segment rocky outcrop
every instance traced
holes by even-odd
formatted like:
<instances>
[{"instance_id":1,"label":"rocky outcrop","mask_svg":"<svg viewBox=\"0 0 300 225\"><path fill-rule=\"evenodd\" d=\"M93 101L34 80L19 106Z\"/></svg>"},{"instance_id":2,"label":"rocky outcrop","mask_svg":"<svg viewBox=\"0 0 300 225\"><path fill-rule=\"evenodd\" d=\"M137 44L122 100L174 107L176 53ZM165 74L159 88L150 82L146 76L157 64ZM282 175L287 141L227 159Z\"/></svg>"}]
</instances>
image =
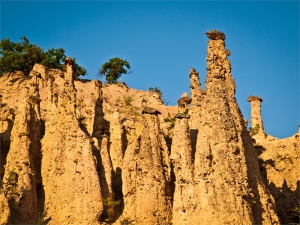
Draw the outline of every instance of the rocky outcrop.
<instances>
[{"instance_id":1,"label":"rocky outcrop","mask_svg":"<svg viewBox=\"0 0 300 225\"><path fill-rule=\"evenodd\" d=\"M10 146L11 130L12 132L13 122L15 117L14 114L14 110L10 109L7 104L4 105L0 104L0 152L1 150L0 159L0 178L2 181L4 174L4 167L6 163L6 159Z\"/></svg>"},{"instance_id":2,"label":"rocky outcrop","mask_svg":"<svg viewBox=\"0 0 300 225\"><path fill-rule=\"evenodd\" d=\"M138 224L171 224L172 214L172 195L170 183L170 167L168 154L168 150L163 135L160 130L158 116L153 114L144 113L143 120L140 130L136 134L135 138L132 137L124 157L122 174L123 178L124 210L123 217L132 219Z\"/></svg>"},{"instance_id":3,"label":"rocky outcrop","mask_svg":"<svg viewBox=\"0 0 300 225\"><path fill-rule=\"evenodd\" d=\"M66 70L64 78L65 80L63 93L58 98L57 107L55 103L49 104L48 115L45 126L45 135L42 140L43 157L42 160L42 173L45 196L45 211L49 219L51 217L49 224L99 224L98 220L102 212L103 207L102 203L101 190L95 162L89 137L80 129L76 116L75 109L75 92L73 80L73 65L71 60L67 59L65 64Z\"/></svg>"},{"instance_id":4,"label":"rocky outcrop","mask_svg":"<svg viewBox=\"0 0 300 225\"><path fill-rule=\"evenodd\" d=\"M250 131L255 149L256 149L259 156L259 162L261 171L267 180L269 189L274 197L281 224L290 224L299 222L299 198L299 191L300 185L299 181L300 173L300 143L299 141L300 131L296 134L290 137L282 139L276 138L264 132L263 127L260 104L263 100L259 97L255 96L256 97L251 96L247 99L251 104L251 126Z\"/></svg>"},{"instance_id":5,"label":"rocky outcrop","mask_svg":"<svg viewBox=\"0 0 300 225\"><path fill-rule=\"evenodd\" d=\"M225 34L218 31L208 31L207 70L205 88L201 88L198 72L193 67L190 71L190 98L185 91L178 101L178 106L164 106L161 92L136 90L128 87L124 84L103 84L99 81L92 81L74 78L72 60L67 57L64 71L46 68L41 65L36 64L28 77L18 72L0 77L1 88L0 93L0 177L4 182L13 175L11 182L16 185L15 190L21 195L8 197L2 193L0 197L0 224L17 224L34 223L43 218L48 225L65 224L98 224L104 222L115 224L163 224L280 224L276 212L277 207L282 224L295 221L294 208L299 198L297 194L299 190L299 133L287 139L277 139L267 134L264 130L260 110L261 98L253 95L248 99L252 105L251 118L252 127L249 131L235 99L235 84L231 74L231 66L228 57L231 53L225 47Z\"/></svg>"},{"instance_id":6,"label":"rocky outcrop","mask_svg":"<svg viewBox=\"0 0 300 225\"><path fill-rule=\"evenodd\" d=\"M36 173L39 171L40 147L40 128L39 101L39 95L37 81L38 77L31 76L28 85L22 90L21 97L22 101L17 111L15 112L14 125L11 131L10 138L11 142L9 151L6 160L5 172L3 180L8 186L4 187L9 204L11 221L14 224L33 223L36 219L38 210L36 188L38 182ZM15 184L12 184L12 176L15 176Z\"/></svg>"},{"instance_id":7,"label":"rocky outcrop","mask_svg":"<svg viewBox=\"0 0 300 225\"><path fill-rule=\"evenodd\" d=\"M123 160L124 152L124 144L122 138L124 134L124 128L122 124L121 123L121 118L119 112L115 111L112 118L110 125L110 131L109 129L110 134L109 138L110 144L109 149L109 153L113 168L112 183L114 191L117 195L117 196L120 200L122 197L122 181L121 177Z\"/></svg>"},{"instance_id":8,"label":"rocky outcrop","mask_svg":"<svg viewBox=\"0 0 300 225\"><path fill-rule=\"evenodd\" d=\"M174 197L173 204L173 217L172 224L176 225L176 224L180 225L189 224L191 213L189 212L193 206L191 205L191 201L193 197L192 193L194 180L193 159L193 154L191 146L190 135L190 131L189 127L188 118L182 117L177 117L175 124L174 133L172 144L172 148L170 158L174 169L174 174L176 178L175 183Z\"/></svg>"},{"instance_id":9,"label":"rocky outcrop","mask_svg":"<svg viewBox=\"0 0 300 225\"><path fill-rule=\"evenodd\" d=\"M198 102L195 111L192 107L193 114L192 118L197 116L200 124L193 124L196 120L193 121L191 126L198 129L197 142L194 157L191 150L187 147L185 154L191 154L194 159L193 173L189 174L185 174L182 180L188 180L185 184L188 191L181 194L181 202L185 202L185 207L179 212L181 216L174 214L173 224L197 224L199 220L206 224L276 224L278 221L273 200L266 187L260 174L256 156L251 153L254 149L249 143L251 140L244 125L242 117L234 97L235 89L235 85L231 75L230 62L227 58L229 51L225 49L224 41L225 37L223 33L216 31L211 31L206 33L210 39L208 43L206 87L205 94L199 92L193 92L192 100ZM194 72L191 77L192 86L196 85ZM180 148L176 151L179 155ZM195 116L195 112L200 113ZM180 158L176 160L184 160ZM178 184L178 188L182 186Z\"/></svg>"}]
</instances>

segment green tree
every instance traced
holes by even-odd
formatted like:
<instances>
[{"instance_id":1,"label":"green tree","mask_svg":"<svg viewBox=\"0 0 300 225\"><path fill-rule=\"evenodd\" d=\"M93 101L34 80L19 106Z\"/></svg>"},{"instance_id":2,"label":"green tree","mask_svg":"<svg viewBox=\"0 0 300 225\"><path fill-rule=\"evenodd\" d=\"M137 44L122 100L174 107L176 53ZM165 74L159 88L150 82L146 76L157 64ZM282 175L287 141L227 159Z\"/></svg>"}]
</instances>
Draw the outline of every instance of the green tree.
<instances>
[{"instance_id":1,"label":"green tree","mask_svg":"<svg viewBox=\"0 0 300 225\"><path fill-rule=\"evenodd\" d=\"M21 42L17 43L10 41L9 38L4 38L0 43L0 76L6 73L18 71L23 71L24 75L28 75L31 70L36 63L42 64L48 68L59 69L63 69L64 61L66 57L64 49L60 48L56 49L52 48L45 52L43 49L34 44L31 44L27 38L24 35L21 39ZM73 58L75 76L86 75L86 70L82 67L77 64L75 58Z\"/></svg>"},{"instance_id":2,"label":"green tree","mask_svg":"<svg viewBox=\"0 0 300 225\"><path fill-rule=\"evenodd\" d=\"M117 80L123 75L121 74L126 74L130 73L123 67L125 67L130 70L130 66L128 62L119 58L116 57L111 59L110 58L109 62L104 63L99 71L99 75L102 76L106 76L106 81L109 83L117 83Z\"/></svg>"},{"instance_id":3,"label":"green tree","mask_svg":"<svg viewBox=\"0 0 300 225\"><path fill-rule=\"evenodd\" d=\"M56 49L52 48L48 50L49 51L43 53L43 59L40 63L49 68L54 68L61 69L62 71L63 67L63 63L66 57L64 53L65 53L65 50L61 48Z\"/></svg>"},{"instance_id":4,"label":"green tree","mask_svg":"<svg viewBox=\"0 0 300 225\"><path fill-rule=\"evenodd\" d=\"M20 43L16 43L12 42L7 38L3 39L0 43L0 54L2 55L0 59L1 75L8 72L13 72L18 70L23 71L25 75L28 75L30 71L33 67L35 63L41 61L43 53L42 49L37 46L33 44L30 44L28 39L24 36L21 38L22 42Z\"/></svg>"}]
</instances>

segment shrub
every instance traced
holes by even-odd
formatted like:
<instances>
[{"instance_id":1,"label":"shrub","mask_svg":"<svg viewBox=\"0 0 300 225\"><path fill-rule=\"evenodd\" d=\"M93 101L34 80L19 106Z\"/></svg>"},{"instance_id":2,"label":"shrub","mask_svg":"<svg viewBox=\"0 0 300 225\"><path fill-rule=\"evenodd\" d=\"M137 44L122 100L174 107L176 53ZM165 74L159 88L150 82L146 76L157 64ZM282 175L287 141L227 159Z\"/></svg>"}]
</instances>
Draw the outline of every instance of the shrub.
<instances>
[{"instance_id":1,"label":"shrub","mask_svg":"<svg viewBox=\"0 0 300 225\"><path fill-rule=\"evenodd\" d=\"M108 221L112 220L112 217L114 213L115 206L119 205L120 203L121 205L121 200L113 200L113 198L109 197L103 200L103 205L105 206L105 210L108 216L109 217L105 220Z\"/></svg>"},{"instance_id":2,"label":"shrub","mask_svg":"<svg viewBox=\"0 0 300 225\"><path fill-rule=\"evenodd\" d=\"M250 136L253 136L259 133L260 127L258 124L253 128L251 127L249 128Z\"/></svg>"},{"instance_id":3,"label":"shrub","mask_svg":"<svg viewBox=\"0 0 300 225\"><path fill-rule=\"evenodd\" d=\"M166 129L170 130L174 128L175 124L175 119L176 121L175 117L171 117L170 113L168 113L168 117L164 118L164 122L169 122L170 124L168 128Z\"/></svg>"},{"instance_id":4,"label":"shrub","mask_svg":"<svg viewBox=\"0 0 300 225\"><path fill-rule=\"evenodd\" d=\"M44 219L44 215L39 213L38 216L37 223L36 221L35 225L44 225L45 221Z\"/></svg>"},{"instance_id":5,"label":"shrub","mask_svg":"<svg viewBox=\"0 0 300 225\"><path fill-rule=\"evenodd\" d=\"M131 96L127 95L129 96L124 96L123 99L125 105L127 106L131 105L131 104L133 100L132 96Z\"/></svg>"},{"instance_id":6,"label":"shrub","mask_svg":"<svg viewBox=\"0 0 300 225\"><path fill-rule=\"evenodd\" d=\"M5 178L6 182L2 182L0 186L0 193L3 193L6 198L16 197L19 196L19 193L16 191L18 179L18 175L13 169L12 171L8 171L8 176L9 177Z\"/></svg>"}]
</instances>

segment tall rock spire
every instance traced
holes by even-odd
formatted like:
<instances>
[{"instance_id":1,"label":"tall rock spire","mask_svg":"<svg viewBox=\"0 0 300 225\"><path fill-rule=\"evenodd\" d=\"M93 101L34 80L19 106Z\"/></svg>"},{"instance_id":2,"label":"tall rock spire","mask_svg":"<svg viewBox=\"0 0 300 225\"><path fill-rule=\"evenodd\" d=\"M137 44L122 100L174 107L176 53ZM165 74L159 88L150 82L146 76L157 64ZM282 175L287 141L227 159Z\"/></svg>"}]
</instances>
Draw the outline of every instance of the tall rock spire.
<instances>
[{"instance_id":1,"label":"tall rock spire","mask_svg":"<svg viewBox=\"0 0 300 225\"><path fill-rule=\"evenodd\" d=\"M253 130L254 128L255 133L263 134L265 133L264 130L263 124L261 116L261 102L263 101L260 97L256 96L251 96L246 99L250 102L251 106L251 126Z\"/></svg>"},{"instance_id":2,"label":"tall rock spire","mask_svg":"<svg viewBox=\"0 0 300 225\"><path fill-rule=\"evenodd\" d=\"M36 220L38 210L37 206L36 179L37 181L36 171L41 171L36 168L38 160L35 159L40 151L39 132L40 123L39 108L39 95L36 83L37 82L36 77L30 76L29 85L23 89L22 94L23 100L20 105L15 117L14 124L11 135L11 140L10 149L7 155L4 180L5 183L14 173L17 178L16 181L17 185L16 190L12 190L11 192L15 192L13 197L15 201L9 200L11 214L11 221L13 224L32 223ZM34 163L33 159L37 160Z\"/></svg>"},{"instance_id":3,"label":"tall rock spire","mask_svg":"<svg viewBox=\"0 0 300 225\"><path fill-rule=\"evenodd\" d=\"M190 139L189 118L179 118L178 115L175 122L173 139L172 144L172 148L170 158L173 165L175 177L176 177L175 184L174 196L173 205L173 218L172 225L188 225L189 216L188 212L192 207L190 204L190 199L192 196L190 194L193 189L193 164L192 147Z\"/></svg>"},{"instance_id":4,"label":"tall rock spire","mask_svg":"<svg viewBox=\"0 0 300 225\"><path fill-rule=\"evenodd\" d=\"M226 92L228 98L234 98L235 90L235 84L233 79L231 75L231 69L230 60L226 57L230 55L230 51L225 48L225 34L219 31L213 30L206 32L206 34L209 39L208 43L207 58L206 57L207 63L206 85L206 89L208 93Z\"/></svg>"},{"instance_id":5,"label":"tall rock spire","mask_svg":"<svg viewBox=\"0 0 300 225\"><path fill-rule=\"evenodd\" d=\"M207 58L206 90L202 92L202 96L195 107L195 101L192 101L192 110L200 108L198 118L199 124L194 125L198 130L195 152L194 169L193 173L194 179L188 185L190 191L181 195L181 198L185 198L189 199L189 203L180 216L172 215L178 219L183 219L176 224L196 224L200 221L204 224L278 224L278 219L276 214L274 201L267 188L260 173L257 156L254 149L248 132L244 124L244 121L234 96L235 92L235 84L231 74L231 70L230 61L226 58L231 54L225 48L225 37L224 33L215 30L206 32L209 39L208 43Z\"/></svg>"}]
</instances>

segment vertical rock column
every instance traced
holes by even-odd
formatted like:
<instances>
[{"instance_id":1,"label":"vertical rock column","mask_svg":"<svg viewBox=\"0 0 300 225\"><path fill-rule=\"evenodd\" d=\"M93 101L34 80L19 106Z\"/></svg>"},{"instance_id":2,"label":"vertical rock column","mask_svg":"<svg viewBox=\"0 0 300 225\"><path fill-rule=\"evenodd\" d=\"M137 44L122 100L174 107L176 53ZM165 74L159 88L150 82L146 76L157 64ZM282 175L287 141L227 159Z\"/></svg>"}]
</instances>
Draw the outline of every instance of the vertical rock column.
<instances>
[{"instance_id":1,"label":"vertical rock column","mask_svg":"<svg viewBox=\"0 0 300 225\"><path fill-rule=\"evenodd\" d=\"M202 95L201 86L199 79L199 73L193 68L191 68L190 71L190 81L191 85L190 86L191 90L190 93L192 101L192 105L193 105L190 122L191 124L191 129L197 129L197 125L199 124L199 120L201 112L201 99Z\"/></svg>"},{"instance_id":2,"label":"vertical rock column","mask_svg":"<svg viewBox=\"0 0 300 225\"><path fill-rule=\"evenodd\" d=\"M278 219L275 213L275 205L265 185L262 181L257 162L257 155L249 156L249 152L255 149L248 144L251 143L250 137L243 137L245 129L242 116L238 107L234 96L235 92L235 84L231 74L231 69L230 62L226 57L231 54L225 47L225 36L222 32L216 31L210 31L206 33L210 40L208 41L207 60L206 90L200 101L201 107L201 112L198 127L199 130L197 138L194 168L194 181L192 197L190 200L190 207L185 209L188 216L186 216L186 224L196 224L200 221L204 224L278 224ZM185 196L190 198L190 195ZM256 177L254 180L252 176Z\"/></svg>"},{"instance_id":3,"label":"vertical rock column","mask_svg":"<svg viewBox=\"0 0 300 225\"><path fill-rule=\"evenodd\" d=\"M6 159L10 146L10 140L14 117L13 113L10 109L8 105L3 106L2 108L0 103L0 180L2 180L4 175L4 167L6 163Z\"/></svg>"},{"instance_id":4,"label":"vertical rock column","mask_svg":"<svg viewBox=\"0 0 300 225\"><path fill-rule=\"evenodd\" d=\"M93 145L93 152L97 159L97 169L100 182L102 198L113 197L112 182L112 167L111 160L109 154L109 138L107 134L106 134L108 129L106 123L104 119L102 95L102 89L101 91L102 83L99 81L95 81L95 88L94 92L96 99L94 112L92 136L95 142Z\"/></svg>"},{"instance_id":5,"label":"vertical rock column","mask_svg":"<svg viewBox=\"0 0 300 225\"><path fill-rule=\"evenodd\" d=\"M173 165L175 177L176 177L175 186L173 205L173 216L172 225L188 225L189 223L187 222L189 215L187 211L191 209L190 202L192 197L191 192L193 189L193 172L192 149L190 139L190 132L188 123L189 117L188 115L179 115L175 115L176 119L173 133L174 132L172 144L172 148L170 158Z\"/></svg>"},{"instance_id":6,"label":"vertical rock column","mask_svg":"<svg viewBox=\"0 0 300 225\"><path fill-rule=\"evenodd\" d=\"M250 102L251 106L251 126L255 134L265 134L263 124L261 116L261 102L263 101L260 97L256 96L251 96L246 99Z\"/></svg>"},{"instance_id":7,"label":"vertical rock column","mask_svg":"<svg viewBox=\"0 0 300 225\"><path fill-rule=\"evenodd\" d=\"M96 167L96 163L92 153L92 146L90 142L90 138L80 129L75 113L75 93L73 73L73 63L71 59L67 57L65 64L65 72L64 76L65 80L63 93L58 98L57 107L55 103L50 104L48 114L45 125L45 134L42 143L42 150L43 154L42 163L42 175L45 194L45 209L47 216L51 219L48 224L99 224L98 220L103 208L100 185Z\"/></svg>"},{"instance_id":8,"label":"vertical rock column","mask_svg":"<svg viewBox=\"0 0 300 225\"><path fill-rule=\"evenodd\" d=\"M117 198L122 198L122 179L121 175L122 173L123 151L123 142L122 138L123 134L124 131L123 126L121 123L121 118L119 112L115 111L113 114L113 116L112 120L110 124L109 132L110 134L109 138L110 144L109 149L109 153L111 160L113 169L112 182L112 186Z\"/></svg>"},{"instance_id":9,"label":"vertical rock column","mask_svg":"<svg viewBox=\"0 0 300 225\"><path fill-rule=\"evenodd\" d=\"M9 152L7 156L7 162L5 168L5 172L4 181L15 173L17 174L17 187L11 195L9 202L11 213L11 222L14 224L34 223L37 217L37 205L36 182L36 172L34 167L33 156L36 152L40 151L39 146L39 132L37 131L39 126L39 96L36 84L36 80L33 76L29 82L29 86L24 89L22 95L24 100L19 106L14 122L14 124L11 135L11 143Z\"/></svg>"},{"instance_id":10,"label":"vertical rock column","mask_svg":"<svg viewBox=\"0 0 300 225\"><path fill-rule=\"evenodd\" d=\"M123 164L123 179L124 209L123 216L133 220L138 224L143 224L147 225L158 224L164 225L171 224L172 207L171 202L170 173L170 167L168 159L168 149L161 131L159 127L159 120L154 109L154 112L144 112L144 118L141 130L141 136L137 136L135 141L129 140L129 146L125 153Z\"/></svg>"},{"instance_id":11,"label":"vertical rock column","mask_svg":"<svg viewBox=\"0 0 300 225\"><path fill-rule=\"evenodd\" d=\"M192 107L191 110L191 117L189 121L190 127L190 137L191 141L192 151L195 152L196 145L198 132L199 132L199 128L201 113L201 101L203 94L201 89L201 85L199 79L199 73L193 68L191 68L190 71L190 91Z\"/></svg>"}]
</instances>

